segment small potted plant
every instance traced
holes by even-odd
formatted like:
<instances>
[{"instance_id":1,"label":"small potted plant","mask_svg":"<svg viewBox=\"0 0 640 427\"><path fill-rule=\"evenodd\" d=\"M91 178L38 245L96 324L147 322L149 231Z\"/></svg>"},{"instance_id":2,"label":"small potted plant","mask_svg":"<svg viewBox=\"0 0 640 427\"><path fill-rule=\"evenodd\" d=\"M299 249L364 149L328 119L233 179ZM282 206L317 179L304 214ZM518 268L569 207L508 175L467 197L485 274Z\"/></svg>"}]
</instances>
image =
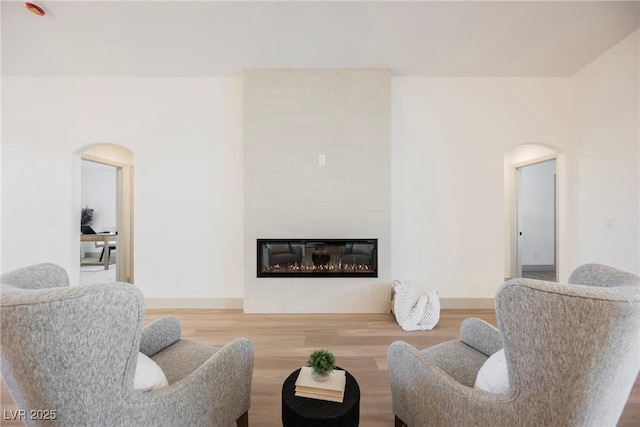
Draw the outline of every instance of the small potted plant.
<instances>
[{"instance_id":1,"label":"small potted plant","mask_svg":"<svg viewBox=\"0 0 640 427\"><path fill-rule=\"evenodd\" d=\"M335 358L333 354L325 349L321 349L313 352L309 357L307 364L312 368L312 376L314 380L321 382L328 380L335 366Z\"/></svg>"}]
</instances>

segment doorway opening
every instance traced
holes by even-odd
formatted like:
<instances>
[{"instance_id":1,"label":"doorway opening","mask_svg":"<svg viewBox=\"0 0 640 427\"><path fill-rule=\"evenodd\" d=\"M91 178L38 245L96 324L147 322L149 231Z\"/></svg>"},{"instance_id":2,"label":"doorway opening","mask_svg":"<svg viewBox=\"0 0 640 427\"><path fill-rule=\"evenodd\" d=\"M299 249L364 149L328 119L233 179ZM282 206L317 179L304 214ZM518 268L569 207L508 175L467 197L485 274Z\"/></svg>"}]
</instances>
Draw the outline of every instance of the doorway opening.
<instances>
[{"instance_id":1,"label":"doorway opening","mask_svg":"<svg viewBox=\"0 0 640 427\"><path fill-rule=\"evenodd\" d=\"M86 285L100 283L112 282L116 280L118 266L116 259L118 232L116 215L117 211L116 206L117 200L116 196L118 167L82 158L81 163L81 254L80 285Z\"/></svg>"},{"instance_id":2,"label":"doorway opening","mask_svg":"<svg viewBox=\"0 0 640 427\"><path fill-rule=\"evenodd\" d=\"M522 166L516 168L517 184L517 198L516 267L517 277L529 278L550 281L557 281L556 246L556 158Z\"/></svg>"},{"instance_id":3,"label":"doorway opening","mask_svg":"<svg viewBox=\"0 0 640 427\"><path fill-rule=\"evenodd\" d=\"M133 283L133 179L134 153L124 147L112 144L97 144L85 148L79 151L80 182L78 200L80 219L80 252L79 257L80 285L115 281ZM91 224L85 224L90 216Z\"/></svg>"},{"instance_id":4,"label":"doorway opening","mask_svg":"<svg viewBox=\"0 0 640 427\"><path fill-rule=\"evenodd\" d=\"M516 145L504 153L504 204L505 220L504 237L505 251L504 275L505 279L521 277L553 281L566 281L569 269L567 263L569 258L567 238L567 226L566 155L557 147L535 143Z\"/></svg>"}]
</instances>

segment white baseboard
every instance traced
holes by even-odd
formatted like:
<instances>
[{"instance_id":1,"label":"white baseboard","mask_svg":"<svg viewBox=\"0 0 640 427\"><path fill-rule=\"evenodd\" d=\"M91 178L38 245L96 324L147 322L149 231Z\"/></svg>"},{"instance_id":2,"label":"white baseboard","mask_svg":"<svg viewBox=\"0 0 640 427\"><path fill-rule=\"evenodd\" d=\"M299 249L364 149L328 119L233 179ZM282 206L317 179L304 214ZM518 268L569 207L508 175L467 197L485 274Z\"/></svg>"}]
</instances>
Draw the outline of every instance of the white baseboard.
<instances>
[{"instance_id":1,"label":"white baseboard","mask_svg":"<svg viewBox=\"0 0 640 427\"><path fill-rule=\"evenodd\" d=\"M243 309L243 298L145 298L145 308L172 309ZM440 298L440 304L442 309L495 309L495 303L493 298Z\"/></svg>"},{"instance_id":2,"label":"white baseboard","mask_svg":"<svg viewBox=\"0 0 640 427\"><path fill-rule=\"evenodd\" d=\"M145 298L145 308L158 308L169 309L173 308L204 309L243 309L243 298Z\"/></svg>"},{"instance_id":3,"label":"white baseboard","mask_svg":"<svg viewBox=\"0 0 640 427\"><path fill-rule=\"evenodd\" d=\"M440 304L442 309L495 309L495 303L494 298L440 298Z\"/></svg>"}]
</instances>

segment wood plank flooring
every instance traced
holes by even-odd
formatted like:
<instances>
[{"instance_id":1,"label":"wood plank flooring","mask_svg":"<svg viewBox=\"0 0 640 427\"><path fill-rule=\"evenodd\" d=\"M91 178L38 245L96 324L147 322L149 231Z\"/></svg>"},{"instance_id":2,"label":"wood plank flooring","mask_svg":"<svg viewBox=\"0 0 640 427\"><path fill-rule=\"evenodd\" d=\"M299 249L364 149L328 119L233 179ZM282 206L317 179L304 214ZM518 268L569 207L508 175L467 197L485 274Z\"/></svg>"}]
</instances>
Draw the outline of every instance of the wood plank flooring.
<instances>
[{"instance_id":1,"label":"wood plank flooring","mask_svg":"<svg viewBox=\"0 0 640 427\"><path fill-rule=\"evenodd\" d=\"M250 425L256 427L275 427L281 425L281 389L283 380L294 370L304 365L310 352L319 348L327 348L335 354L338 365L347 370L357 379L361 390L361 408L360 426L365 427L394 426L387 366L387 349L390 343L396 340L403 340L418 348L422 348L459 337L459 325L466 317L479 317L495 325L494 310L442 310L440 322L433 331L405 332L397 324L391 314L282 315L270 314L244 314L238 310L170 310L148 309L145 323L166 315L173 315L181 320L183 337L217 346L221 346L236 337L243 336L252 340L255 348L254 376L252 386L252 401L249 416ZM640 426L640 377L636 382L619 423L620 427ZM2 381L0 404L2 412L17 409ZM0 419L0 426L21 426L21 423Z\"/></svg>"}]
</instances>

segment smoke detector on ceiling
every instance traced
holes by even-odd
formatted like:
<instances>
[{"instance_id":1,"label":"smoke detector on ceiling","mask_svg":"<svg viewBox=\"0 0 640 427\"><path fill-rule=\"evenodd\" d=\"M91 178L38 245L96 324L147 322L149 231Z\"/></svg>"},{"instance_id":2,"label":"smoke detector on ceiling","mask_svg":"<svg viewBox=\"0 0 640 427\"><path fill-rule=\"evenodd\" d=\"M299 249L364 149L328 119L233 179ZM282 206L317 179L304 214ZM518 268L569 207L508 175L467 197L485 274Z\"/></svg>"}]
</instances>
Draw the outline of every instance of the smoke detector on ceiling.
<instances>
[{"instance_id":1,"label":"smoke detector on ceiling","mask_svg":"<svg viewBox=\"0 0 640 427\"><path fill-rule=\"evenodd\" d=\"M46 12L45 11L43 7L35 3L29 2L25 2L25 7L31 12L36 15L40 16L44 16Z\"/></svg>"}]
</instances>

